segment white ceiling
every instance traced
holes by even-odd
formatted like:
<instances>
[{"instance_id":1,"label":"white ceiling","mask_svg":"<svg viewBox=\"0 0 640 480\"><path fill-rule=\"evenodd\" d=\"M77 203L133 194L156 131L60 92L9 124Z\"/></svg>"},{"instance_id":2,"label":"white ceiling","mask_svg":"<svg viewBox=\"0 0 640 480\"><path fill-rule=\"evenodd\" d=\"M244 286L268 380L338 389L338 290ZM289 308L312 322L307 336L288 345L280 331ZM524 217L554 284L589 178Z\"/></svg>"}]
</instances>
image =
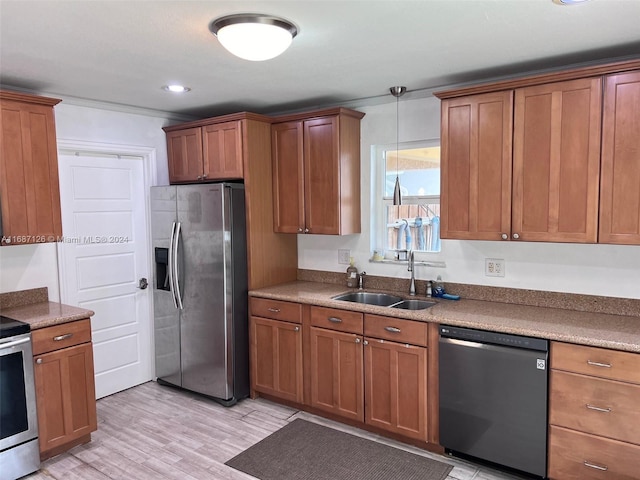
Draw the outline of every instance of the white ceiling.
<instances>
[{"instance_id":1,"label":"white ceiling","mask_svg":"<svg viewBox=\"0 0 640 480\"><path fill-rule=\"evenodd\" d=\"M72 0L0 0L0 82L5 89L11 87L56 96L81 98L203 117L245 110L268 113L347 103L352 100L373 97L390 97L388 87L405 84L409 91L425 91L462 83L519 74L524 72L640 55L640 0L593 0L573 6L558 6L550 0L402 0L338 1L316 0L280 1ZM265 62L248 62L229 55L209 31L208 24L219 16L245 12L265 13L290 19L301 31L290 48L281 56ZM160 90L168 83L183 83L193 90L180 96Z\"/></svg>"}]
</instances>

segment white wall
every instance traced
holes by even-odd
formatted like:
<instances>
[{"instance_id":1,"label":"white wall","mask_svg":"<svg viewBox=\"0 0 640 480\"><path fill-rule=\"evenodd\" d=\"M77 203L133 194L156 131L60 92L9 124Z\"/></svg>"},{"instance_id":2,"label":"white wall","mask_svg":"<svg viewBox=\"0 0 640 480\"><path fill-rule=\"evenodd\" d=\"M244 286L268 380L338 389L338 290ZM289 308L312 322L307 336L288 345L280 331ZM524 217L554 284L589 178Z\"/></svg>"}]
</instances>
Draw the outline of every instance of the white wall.
<instances>
[{"instance_id":1,"label":"white wall","mask_svg":"<svg viewBox=\"0 0 640 480\"><path fill-rule=\"evenodd\" d=\"M621 297L640 299L640 246L587 245L528 242L500 242L443 240L442 252L434 257L427 254L416 255L416 259L434 259L446 261L446 268L416 267L416 276L420 279L433 279L438 275L451 282ZM337 249L350 249L358 268L374 275L410 278L405 265L374 264L367 261L372 255L370 223L371 197L371 145L395 143L395 103L357 108L366 113L362 121L361 140L362 163L361 174L362 234L348 236L298 235L299 268L341 272L348 266L337 264ZM439 100L434 97L400 101L400 142L406 142L439 138ZM484 276L485 257L505 259L505 278Z\"/></svg>"},{"instance_id":2,"label":"white wall","mask_svg":"<svg viewBox=\"0 0 640 480\"><path fill-rule=\"evenodd\" d=\"M168 173L165 134L161 127L175 122L168 117L154 112L148 113L125 112L104 108L63 102L55 106L56 132L57 140L70 140L108 144L156 148L157 184L168 184ZM42 244L38 245L12 246L0 248L0 293L48 286L50 300L60 301L60 289L58 277L58 264L56 244Z\"/></svg>"}]
</instances>

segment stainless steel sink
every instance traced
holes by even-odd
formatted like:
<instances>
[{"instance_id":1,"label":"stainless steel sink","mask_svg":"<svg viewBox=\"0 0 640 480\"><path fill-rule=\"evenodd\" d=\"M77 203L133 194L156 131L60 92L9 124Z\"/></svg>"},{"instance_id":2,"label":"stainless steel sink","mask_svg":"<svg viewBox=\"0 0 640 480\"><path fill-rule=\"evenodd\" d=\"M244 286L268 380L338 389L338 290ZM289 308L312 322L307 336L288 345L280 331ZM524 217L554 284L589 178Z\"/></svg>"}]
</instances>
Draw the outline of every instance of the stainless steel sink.
<instances>
[{"instance_id":1,"label":"stainless steel sink","mask_svg":"<svg viewBox=\"0 0 640 480\"><path fill-rule=\"evenodd\" d=\"M436 302L416 299L411 299L407 300L404 300L396 304L392 304L390 308L397 308L411 310L422 310L430 307L436 304Z\"/></svg>"},{"instance_id":2,"label":"stainless steel sink","mask_svg":"<svg viewBox=\"0 0 640 480\"><path fill-rule=\"evenodd\" d=\"M401 302L403 299L397 296L383 293L361 292L352 292L344 294L332 297L333 300L346 301L371 305L382 306L390 306Z\"/></svg>"}]
</instances>

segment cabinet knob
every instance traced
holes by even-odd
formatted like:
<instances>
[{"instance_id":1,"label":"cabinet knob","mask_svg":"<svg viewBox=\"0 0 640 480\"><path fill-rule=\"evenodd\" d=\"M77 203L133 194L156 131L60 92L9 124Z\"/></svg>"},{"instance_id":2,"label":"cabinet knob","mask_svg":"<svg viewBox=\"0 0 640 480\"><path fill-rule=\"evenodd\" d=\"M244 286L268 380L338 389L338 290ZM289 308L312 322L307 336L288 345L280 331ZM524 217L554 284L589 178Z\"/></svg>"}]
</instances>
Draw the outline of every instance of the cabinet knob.
<instances>
[{"instance_id":1,"label":"cabinet knob","mask_svg":"<svg viewBox=\"0 0 640 480\"><path fill-rule=\"evenodd\" d=\"M517 233L513 233L512 237L516 240L520 238L519 234Z\"/></svg>"},{"instance_id":2,"label":"cabinet knob","mask_svg":"<svg viewBox=\"0 0 640 480\"><path fill-rule=\"evenodd\" d=\"M197 180L201 180L202 178L201 174L200 176L199 174L197 177Z\"/></svg>"},{"instance_id":3,"label":"cabinet knob","mask_svg":"<svg viewBox=\"0 0 640 480\"><path fill-rule=\"evenodd\" d=\"M300 329L299 325L298 327L297 325L294 329L295 332L298 332Z\"/></svg>"},{"instance_id":4,"label":"cabinet knob","mask_svg":"<svg viewBox=\"0 0 640 480\"><path fill-rule=\"evenodd\" d=\"M301 226L299 229L298 227L298 232L301 233L303 232L303 228Z\"/></svg>"},{"instance_id":5,"label":"cabinet knob","mask_svg":"<svg viewBox=\"0 0 640 480\"><path fill-rule=\"evenodd\" d=\"M507 240L508 238L508 234L504 233L502 233L501 236L502 240Z\"/></svg>"},{"instance_id":6,"label":"cabinet knob","mask_svg":"<svg viewBox=\"0 0 640 480\"><path fill-rule=\"evenodd\" d=\"M36 361L36 364L42 364L43 360L40 358L39 357Z\"/></svg>"},{"instance_id":7,"label":"cabinet knob","mask_svg":"<svg viewBox=\"0 0 640 480\"><path fill-rule=\"evenodd\" d=\"M305 228L304 231L304 233L309 233L310 229L309 231L309 228Z\"/></svg>"},{"instance_id":8,"label":"cabinet knob","mask_svg":"<svg viewBox=\"0 0 640 480\"><path fill-rule=\"evenodd\" d=\"M203 174L201 178L203 179L207 179L207 174Z\"/></svg>"},{"instance_id":9,"label":"cabinet knob","mask_svg":"<svg viewBox=\"0 0 640 480\"><path fill-rule=\"evenodd\" d=\"M356 344L359 344L361 342L360 338L356 338L355 341Z\"/></svg>"},{"instance_id":10,"label":"cabinet knob","mask_svg":"<svg viewBox=\"0 0 640 480\"><path fill-rule=\"evenodd\" d=\"M363 345L366 345L364 346L368 345L368 341L366 340L364 340L363 343Z\"/></svg>"}]
</instances>

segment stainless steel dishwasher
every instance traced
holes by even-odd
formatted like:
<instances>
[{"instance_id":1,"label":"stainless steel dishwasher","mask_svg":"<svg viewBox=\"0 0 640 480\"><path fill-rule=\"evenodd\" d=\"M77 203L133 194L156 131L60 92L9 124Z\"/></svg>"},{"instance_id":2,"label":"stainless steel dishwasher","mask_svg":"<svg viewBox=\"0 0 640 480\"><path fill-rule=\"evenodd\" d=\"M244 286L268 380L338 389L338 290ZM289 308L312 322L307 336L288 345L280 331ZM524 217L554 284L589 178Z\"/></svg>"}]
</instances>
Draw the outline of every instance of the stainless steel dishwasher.
<instances>
[{"instance_id":1,"label":"stainless steel dishwasher","mask_svg":"<svg viewBox=\"0 0 640 480\"><path fill-rule=\"evenodd\" d=\"M541 477L546 477L547 451L547 400L548 380L547 376L548 340L524 337L507 334L441 325L439 344L440 443L449 453L467 455Z\"/></svg>"}]
</instances>

